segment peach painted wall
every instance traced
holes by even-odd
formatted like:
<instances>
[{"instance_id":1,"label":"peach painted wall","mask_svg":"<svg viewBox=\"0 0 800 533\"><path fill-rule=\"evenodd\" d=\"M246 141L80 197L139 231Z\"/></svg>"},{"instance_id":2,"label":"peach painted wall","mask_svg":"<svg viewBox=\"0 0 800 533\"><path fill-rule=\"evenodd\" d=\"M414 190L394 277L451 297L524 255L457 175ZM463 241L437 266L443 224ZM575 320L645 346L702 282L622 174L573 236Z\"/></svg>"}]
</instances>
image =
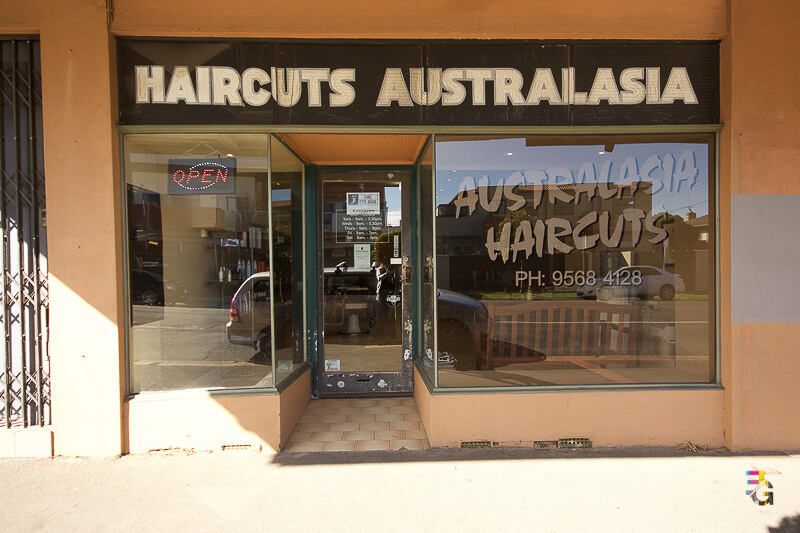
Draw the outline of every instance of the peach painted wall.
<instances>
[{"instance_id":1,"label":"peach painted wall","mask_svg":"<svg viewBox=\"0 0 800 533\"><path fill-rule=\"evenodd\" d=\"M278 450L280 439L280 398L278 394L246 396L212 396L203 390L183 394L169 394L159 398L152 395L140 395L125 403L128 422L128 444L126 453L145 453L152 450L179 448L195 450L220 450L222 446L251 445L270 451Z\"/></svg>"},{"instance_id":2,"label":"peach painted wall","mask_svg":"<svg viewBox=\"0 0 800 533\"><path fill-rule=\"evenodd\" d=\"M280 409L279 413L280 423L280 436L279 443L281 449L285 446L294 428L304 412L311 398L311 372L308 370L286 389L281 392L280 397Z\"/></svg>"},{"instance_id":3,"label":"peach painted wall","mask_svg":"<svg viewBox=\"0 0 800 533\"><path fill-rule=\"evenodd\" d=\"M701 39L720 38L727 33L727 0L675 0L668 2L653 0L573 0L569 2L497 0L450 0L435 2L422 0L365 2L361 0L284 2L267 2L256 0L238 0L235 9L226 9L216 0L175 1L167 2L155 0L114 0L115 13L112 31L125 35L201 35L267 37L412 38L450 38L563 39L610 38Z\"/></svg>"},{"instance_id":4,"label":"peach painted wall","mask_svg":"<svg viewBox=\"0 0 800 533\"><path fill-rule=\"evenodd\" d=\"M776 399L775 387L790 387L783 376L800 375L800 358L788 356L797 337L797 324L731 323L731 195L800 194L796 172L800 159L796 135L800 112L793 88L800 85L800 73L785 60L800 56L798 3L779 0L678 0L671 2L612 0L600 3L588 0L567 3L498 1L375 3L346 0L342 3L305 2L302 9L297 4L243 0L233 9L219 9L219 3L208 0L161 2L153 0L116 0L110 35L103 0L60 2L0 0L0 34L40 33L42 46L51 300L51 349L56 453L71 455L112 455L122 451L124 374L120 197L117 153L113 35L172 36L446 38L638 38L693 39L722 38L722 117L726 126L721 135L721 272L723 404L718 391L677 392L585 393L419 397L425 386L416 381L423 419L445 430L454 400L460 397L470 412L477 398L501 412L527 421L531 407L552 409L566 415L564 421L539 419L538 426L552 433L583 428L597 429L599 442L611 442L599 421L616 428L615 412L638 416L626 406L631 401L657 409L671 403L674 407L663 415L689 410L687 428L646 431L616 427L637 442L653 434L667 440L685 436L686 429L712 443L724 432L724 443L733 448L800 447L800 426L797 422L800 398L790 391ZM295 417L298 403L277 408ZM598 420L587 418L580 412L592 413ZM504 426L501 435L512 435Z\"/></svg>"},{"instance_id":5,"label":"peach painted wall","mask_svg":"<svg viewBox=\"0 0 800 533\"><path fill-rule=\"evenodd\" d=\"M26 1L24 0L0 0L0 35L5 34L39 34L42 23L41 16L41 0Z\"/></svg>"},{"instance_id":6,"label":"peach painted wall","mask_svg":"<svg viewBox=\"0 0 800 533\"><path fill-rule=\"evenodd\" d=\"M189 391L182 393L147 394L134 397L124 405L128 422L126 453L145 453L152 450L175 448L198 450L220 450L222 446L249 445L259 447L268 452L278 451L288 440L289 435L305 409L310 397L310 372L307 371L280 394L216 395L203 391Z\"/></svg>"},{"instance_id":7,"label":"peach painted wall","mask_svg":"<svg viewBox=\"0 0 800 533\"><path fill-rule=\"evenodd\" d=\"M800 102L793 88L800 86L800 71L794 66L800 54L800 3L777 0L751 1L731 0L731 32L723 47L723 84L723 116L728 126L722 140L722 177L730 177L729 190L722 189L723 202L733 202L727 213L723 210L723 236L733 220L733 241L728 244L730 263L722 265L729 275L726 287L731 287L733 313L723 317L723 382L729 391L726 397L726 446L735 449L800 449L800 390L795 382L800 370L800 359L797 355L800 326L796 313L777 317L753 312L759 292L752 293L751 276L741 280L741 272L752 267L753 249L738 231L754 224L764 227L754 233L753 240L771 240L772 253L765 256L765 276L780 280L775 301L767 305L797 309L796 236L799 230L797 218L792 216L787 228L787 209L769 208L776 203L785 204L792 210L800 207L800 141ZM783 239L773 236L776 226L782 226ZM748 293L748 298L737 297L737 292ZM757 212L747 208L766 205ZM761 195L778 195L767 199Z\"/></svg>"},{"instance_id":8,"label":"peach painted wall","mask_svg":"<svg viewBox=\"0 0 800 533\"><path fill-rule=\"evenodd\" d=\"M676 446L690 441L694 444L715 447L723 446L723 414L724 394L722 390L687 391L632 391L535 393L519 394L431 394L419 380L415 395L431 446L458 447L462 441L488 440L506 444L532 445L533 441L577 437L590 437L594 446Z\"/></svg>"},{"instance_id":9,"label":"peach painted wall","mask_svg":"<svg viewBox=\"0 0 800 533\"><path fill-rule=\"evenodd\" d=\"M41 11L41 45L48 238L50 305L50 349L52 392L52 415L55 433L55 453L65 455L115 455L120 453L122 436L122 404L124 381L123 351L122 260L118 148L116 132L116 83L111 66L114 62L115 49L107 31L104 2L50 2Z\"/></svg>"}]
</instances>

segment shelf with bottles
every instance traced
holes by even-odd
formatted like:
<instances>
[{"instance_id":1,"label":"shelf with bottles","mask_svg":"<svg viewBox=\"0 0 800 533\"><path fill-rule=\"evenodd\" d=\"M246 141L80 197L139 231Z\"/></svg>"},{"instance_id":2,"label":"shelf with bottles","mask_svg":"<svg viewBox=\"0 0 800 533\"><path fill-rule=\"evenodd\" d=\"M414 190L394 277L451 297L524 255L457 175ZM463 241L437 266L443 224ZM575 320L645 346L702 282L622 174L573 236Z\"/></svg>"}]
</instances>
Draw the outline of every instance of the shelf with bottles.
<instances>
[{"instance_id":1,"label":"shelf with bottles","mask_svg":"<svg viewBox=\"0 0 800 533\"><path fill-rule=\"evenodd\" d=\"M214 250L214 265L215 279L209 280L208 285L234 285L243 281L258 272L262 272L268 270L268 256L266 234L262 228L257 226L252 226L248 228L243 228L241 232L226 232L222 235L215 235L213 244L209 244L206 248Z\"/></svg>"}]
</instances>

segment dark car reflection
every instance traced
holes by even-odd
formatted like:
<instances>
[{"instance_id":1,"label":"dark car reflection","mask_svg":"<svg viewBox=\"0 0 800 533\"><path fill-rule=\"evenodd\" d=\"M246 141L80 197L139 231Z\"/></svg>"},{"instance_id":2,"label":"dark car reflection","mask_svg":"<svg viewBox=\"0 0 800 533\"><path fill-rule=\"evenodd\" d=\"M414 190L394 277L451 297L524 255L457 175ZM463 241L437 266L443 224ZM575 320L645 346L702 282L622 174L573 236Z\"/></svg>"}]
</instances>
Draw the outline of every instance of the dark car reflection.
<instances>
[{"instance_id":1,"label":"dark car reflection","mask_svg":"<svg viewBox=\"0 0 800 533\"><path fill-rule=\"evenodd\" d=\"M346 327L351 315L355 315L365 327L362 331L367 332L374 323L374 315L378 311L375 306L384 306L384 310L396 307L400 301L400 283L396 282L382 284L381 295L376 294L377 281L375 271L367 268L331 268L325 270L323 291L324 295L324 327ZM270 324L269 273L258 273L246 279L232 298L230 309L230 320L226 327L229 343L251 346L262 352L269 350ZM486 307L479 301L461 294L447 290L437 290L437 310L440 335L440 351L448 348L448 342L456 341L460 344L466 342L474 349L474 339L487 330L488 314ZM291 302L285 302L277 307L275 314L276 331L291 324Z\"/></svg>"},{"instance_id":2,"label":"dark car reflection","mask_svg":"<svg viewBox=\"0 0 800 533\"><path fill-rule=\"evenodd\" d=\"M131 298L133 303L141 304L150 306L165 305L172 305L176 303L185 303L187 298L187 291L178 281L165 280L161 275L148 271L136 269L130 271L131 293Z\"/></svg>"}]
</instances>

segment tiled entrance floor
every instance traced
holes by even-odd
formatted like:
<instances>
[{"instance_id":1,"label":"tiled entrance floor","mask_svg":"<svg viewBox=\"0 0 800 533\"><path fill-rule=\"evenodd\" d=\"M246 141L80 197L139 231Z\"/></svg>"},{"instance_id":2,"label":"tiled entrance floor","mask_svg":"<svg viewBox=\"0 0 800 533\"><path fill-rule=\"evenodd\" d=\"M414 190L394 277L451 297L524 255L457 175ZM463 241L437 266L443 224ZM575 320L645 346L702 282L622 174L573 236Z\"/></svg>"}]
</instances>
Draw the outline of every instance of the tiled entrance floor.
<instances>
[{"instance_id":1,"label":"tiled entrance floor","mask_svg":"<svg viewBox=\"0 0 800 533\"><path fill-rule=\"evenodd\" d=\"M413 398L387 398L383 399L358 398L354 399L330 399L312 400L294 430L284 452L342 451L395 450L405 449L416 450L429 448L427 437L421 423L419 414Z\"/></svg>"}]
</instances>

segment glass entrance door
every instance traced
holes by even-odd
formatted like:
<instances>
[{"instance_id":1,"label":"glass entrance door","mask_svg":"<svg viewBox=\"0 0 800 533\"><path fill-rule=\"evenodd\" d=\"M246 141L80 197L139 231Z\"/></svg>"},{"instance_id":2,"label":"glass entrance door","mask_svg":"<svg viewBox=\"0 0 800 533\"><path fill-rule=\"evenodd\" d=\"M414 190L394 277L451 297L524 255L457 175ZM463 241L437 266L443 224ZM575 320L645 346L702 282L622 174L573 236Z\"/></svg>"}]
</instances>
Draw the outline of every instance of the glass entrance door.
<instances>
[{"instance_id":1,"label":"glass entrance door","mask_svg":"<svg viewBox=\"0 0 800 533\"><path fill-rule=\"evenodd\" d=\"M322 193L321 240L320 246L323 268L320 277L321 308L324 316L323 341L320 352L319 395L400 393L412 391L412 295L411 284L413 277L409 208L411 191L409 170L380 171L354 170L321 172Z\"/></svg>"}]
</instances>

